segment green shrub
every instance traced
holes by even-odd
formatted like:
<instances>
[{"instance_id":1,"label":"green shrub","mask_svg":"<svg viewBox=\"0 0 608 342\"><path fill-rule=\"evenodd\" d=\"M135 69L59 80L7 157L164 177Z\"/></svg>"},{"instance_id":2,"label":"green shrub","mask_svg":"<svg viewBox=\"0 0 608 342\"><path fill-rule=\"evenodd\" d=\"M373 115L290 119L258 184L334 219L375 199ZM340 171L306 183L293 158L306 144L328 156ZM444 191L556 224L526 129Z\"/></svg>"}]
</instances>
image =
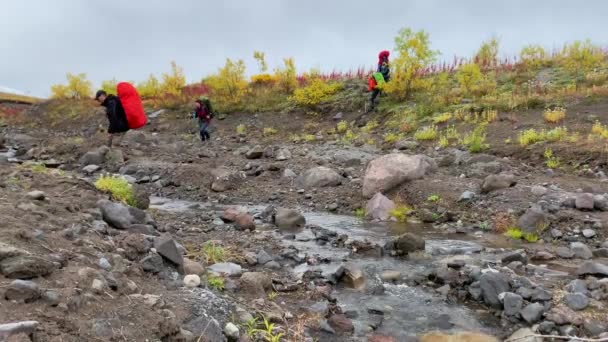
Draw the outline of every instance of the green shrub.
<instances>
[{"instance_id":1,"label":"green shrub","mask_svg":"<svg viewBox=\"0 0 608 342\"><path fill-rule=\"evenodd\" d=\"M209 287L216 290L221 291L223 291L225 286L224 283L224 279L221 277L217 277L212 275L208 275L207 278L207 282Z\"/></svg>"},{"instance_id":2,"label":"green shrub","mask_svg":"<svg viewBox=\"0 0 608 342\"><path fill-rule=\"evenodd\" d=\"M348 126L349 126L347 122L343 120L337 124L337 132L341 134L346 132L348 130Z\"/></svg>"},{"instance_id":3,"label":"green shrub","mask_svg":"<svg viewBox=\"0 0 608 342\"><path fill-rule=\"evenodd\" d=\"M522 238L524 234L519 227L509 227L505 233L504 234L509 237L517 240Z\"/></svg>"},{"instance_id":4,"label":"green shrub","mask_svg":"<svg viewBox=\"0 0 608 342\"><path fill-rule=\"evenodd\" d=\"M111 176L102 176L95 182L95 186L98 190L110 193L115 200L120 201L131 206L136 206L136 201L134 197L132 186L127 180L121 177Z\"/></svg>"},{"instance_id":5,"label":"green shrub","mask_svg":"<svg viewBox=\"0 0 608 342\"><path fill-rule=\"evenodd\" d=\"M408 217L412 210L409 206L405 205L396 205L395 208L390 211L389 215L394 218L399 222L404 223L402 222L407 222Z\"/></svg>"},{"instance_id":6,"label":"green shrub","mask_svg":"<svg viewBox=\"0 0 608 342\"><path fill-rule=\"evenodd\" d=\"M354 210L354 215L359 218L364 218L366 216L366 212L364 208L358 208Z\"/></svg>"},{"instance_id":7,"label":"green shrub","mask_svg":"<svg viewBox=\"0 0 608 342\"><path fill-rule=\"evenodd\" d=\"M328 83L321 79L314 79L311 84L305 87L295 89L293 93L292 100L297 104L303 106L314 106L327 101L331 99L335 93L341 89L341 84L337 83Z\"/></svg>"},{"instance_id":8,"label":"green shrub","mask_svg":"<svg viewBox=\"0 0 608 342\"><path fill-rule=\"evenodd\" d=\"M207 264L213 264L217 263L224 262L226 258L226 252L224 248L220 246L218 246L213 242L208 242L203 245L203 252L206 259Z\"/></svg>"},{"instance_id":9,"label":"green shrub","mask_svg":"<svg viewBox=\"0 0 608 342\"><path fill-rule=\"evenodd\" d=\"M433 125L421 128L414 133L414 137L416 140L425 141L431 141L436 139L438 135L438 131L436 126Z\"/></svg>"},{"instance_id":10,"label":"green shrub","mask_svg":"<svg viewBox=\"0 0 608 342\"><path fill-rule=\"evenodd\" d=\"M485 143L486 137L485 128L484 124L477 126L473 131L463 137L463 144L468 148L469 152L474 153L478 153L490 147Z\"/></svg>"}]
</instances>

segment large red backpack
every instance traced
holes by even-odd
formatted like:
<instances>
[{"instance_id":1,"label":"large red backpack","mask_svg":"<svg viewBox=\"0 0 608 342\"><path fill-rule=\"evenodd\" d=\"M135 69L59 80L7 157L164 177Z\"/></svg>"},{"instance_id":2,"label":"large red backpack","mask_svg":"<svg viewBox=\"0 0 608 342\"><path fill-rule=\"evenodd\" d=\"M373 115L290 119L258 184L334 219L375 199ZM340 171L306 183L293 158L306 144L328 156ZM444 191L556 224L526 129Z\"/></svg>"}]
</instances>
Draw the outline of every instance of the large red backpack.
<instances>
[{"instance_id":1,"label":"large red backpack","mask_svg":"<svg viewBox=\"0 0 608 342\"><path fill-rule=\"evenodd\" d=\"M127 82L120 82L117 86L117 93L125 112L128 125L130 129L137 129L146 125L147 119L141 100L137 91L134 86Z\"/></svg>"}]
</instances>

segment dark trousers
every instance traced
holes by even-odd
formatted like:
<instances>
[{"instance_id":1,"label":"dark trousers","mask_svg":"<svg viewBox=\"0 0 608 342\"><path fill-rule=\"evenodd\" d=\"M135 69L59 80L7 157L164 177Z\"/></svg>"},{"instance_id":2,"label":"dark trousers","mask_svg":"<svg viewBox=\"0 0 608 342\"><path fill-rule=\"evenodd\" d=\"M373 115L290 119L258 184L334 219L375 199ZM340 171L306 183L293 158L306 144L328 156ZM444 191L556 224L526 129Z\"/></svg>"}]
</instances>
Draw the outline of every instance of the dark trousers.
<instances>
[{"instance_id":1,"label":"dark trousers","mask_svg":"<svg viewBox=\"0 0 608 342\"><path fill-rule=\"evenodd\" d=\"M378 97L381 92L379 89L373 89L372 92L370 100L371 105L371 109L374 109L375 105L375 101L377 97Z\"/></svg>"},{"instance_id":2,"label":"dark trousers","mask_svg":"<svg viewBox=\"0 0 608 342\"><path fill-rule=\"evenodd\" d=\"M205 120L201 120L199 119L198 121L200 138L201 138L202 141L210 140L209 125Z\"/></svg>"}]
</instances>

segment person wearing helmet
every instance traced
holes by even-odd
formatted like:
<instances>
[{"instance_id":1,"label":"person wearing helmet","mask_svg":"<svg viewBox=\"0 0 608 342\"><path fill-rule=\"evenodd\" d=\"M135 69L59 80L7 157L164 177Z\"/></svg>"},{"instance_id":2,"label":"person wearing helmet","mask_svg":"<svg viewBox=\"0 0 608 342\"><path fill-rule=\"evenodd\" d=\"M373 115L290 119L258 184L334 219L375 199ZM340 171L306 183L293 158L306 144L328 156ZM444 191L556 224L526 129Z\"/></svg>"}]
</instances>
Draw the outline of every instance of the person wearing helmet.
<instances>
[{"instance_id":1,"label":"person wearing helmet","mask_svg":"<svg viewBox=\"0 0 608 342\"><path fill-rule=\"evenodd\" d=\"M370 82L369 91L371 91L370 106L370 111L374 110L375 106L376 99L381 92L382 85L390 80L389 51L384 50L380 52L378 57L379 59L376 73L372 74L370 77Z\"/></svg>"}]
</instances>

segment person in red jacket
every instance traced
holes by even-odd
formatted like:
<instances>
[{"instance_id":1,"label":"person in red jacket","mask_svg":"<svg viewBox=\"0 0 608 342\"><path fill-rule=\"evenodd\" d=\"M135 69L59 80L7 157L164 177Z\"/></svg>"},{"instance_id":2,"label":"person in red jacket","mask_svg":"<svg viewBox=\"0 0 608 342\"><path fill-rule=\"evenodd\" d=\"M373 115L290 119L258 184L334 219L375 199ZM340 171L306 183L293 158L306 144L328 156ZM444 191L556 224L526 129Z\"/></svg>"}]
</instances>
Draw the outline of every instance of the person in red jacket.
<instances>
[{"instance_id":1,"label":"person in red jacket","mask_svg":"<svg viewBox=\"0 0 608 342\"><path fill-rule=\"evenodd\" d=\"M195 102L194 118L197 119L198 123L200 137L203 142L211 139L209 131L209 127L213 116L211 105L208 99L197 99Z\"/></svg>"}]
</instances>

